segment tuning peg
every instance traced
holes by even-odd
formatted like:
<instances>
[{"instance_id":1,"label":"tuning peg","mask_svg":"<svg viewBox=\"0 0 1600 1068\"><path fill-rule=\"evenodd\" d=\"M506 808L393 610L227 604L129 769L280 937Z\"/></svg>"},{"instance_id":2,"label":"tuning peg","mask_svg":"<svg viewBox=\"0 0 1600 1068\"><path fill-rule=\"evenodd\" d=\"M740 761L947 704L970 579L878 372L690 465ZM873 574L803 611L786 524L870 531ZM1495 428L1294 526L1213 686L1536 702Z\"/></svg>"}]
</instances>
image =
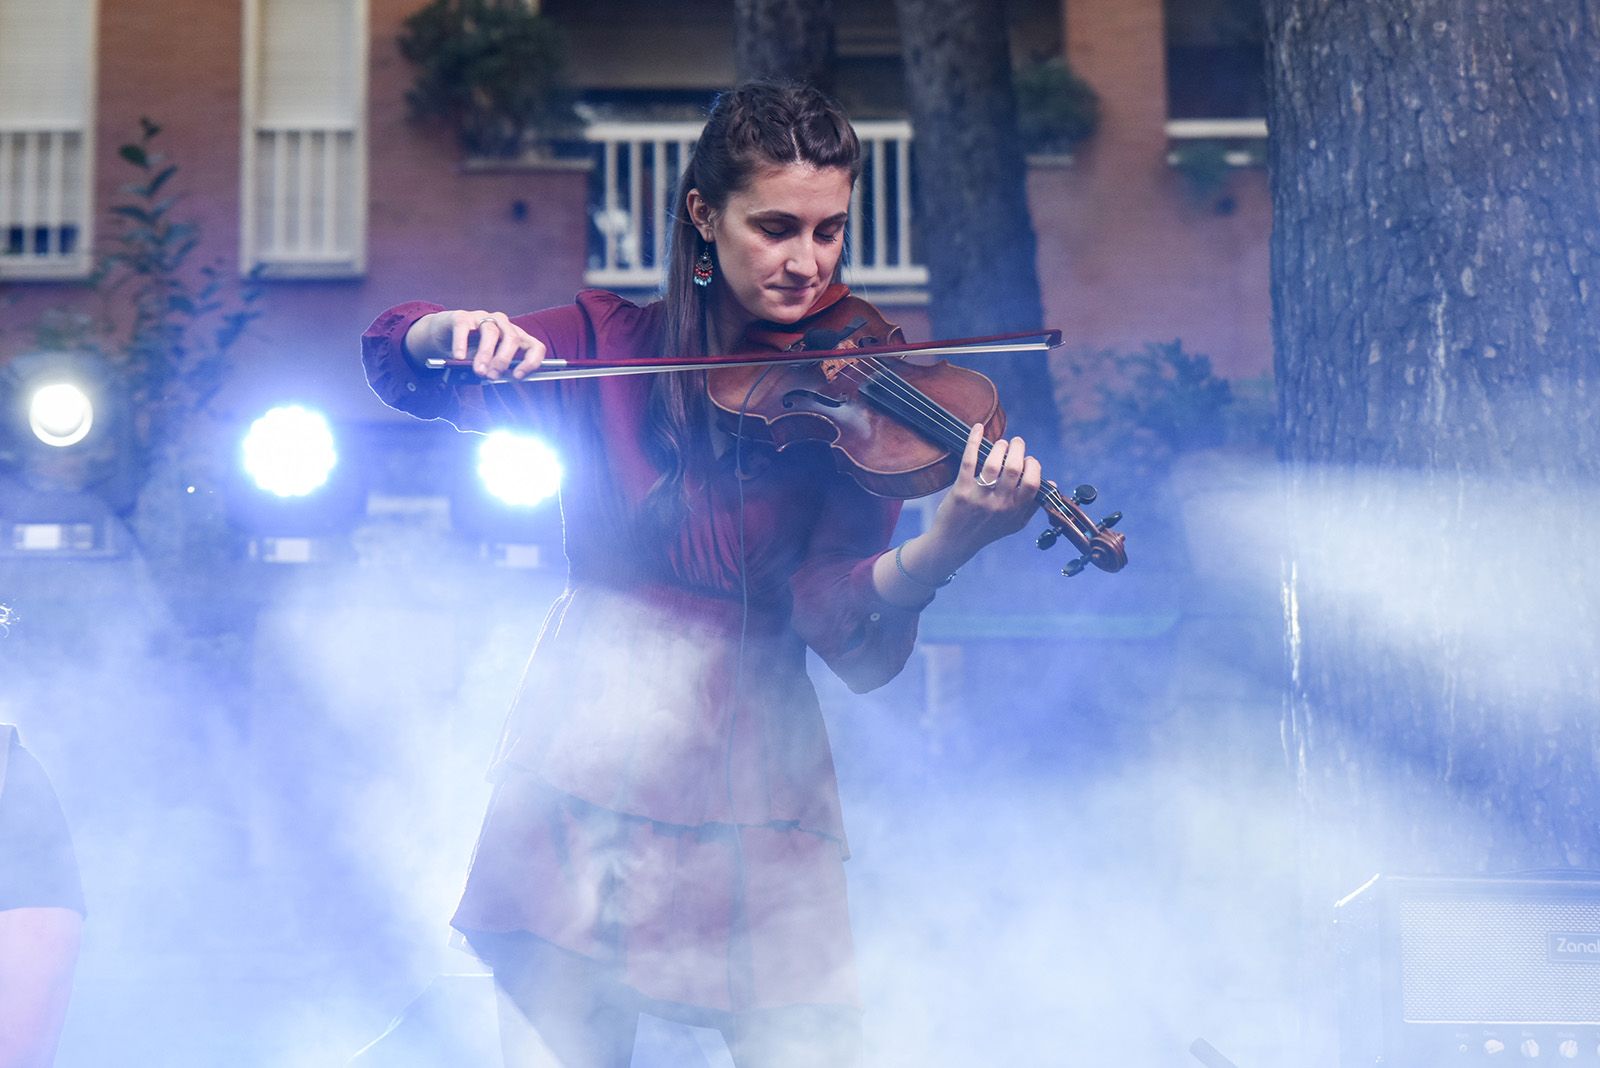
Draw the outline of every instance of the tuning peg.
<instances>
[{"instance_id":1,"label":"tuning peg","mask_svg":"<svg viewBox=\"0 0 1600 1068\"><path fill-rule=\"evenodd\" d=\"M1099 525L1103 528L1109 529L1117 525L1123 517L1123 513L1116 511L1102 520Z\"/></svg>"},{"instance_id":2,"label":"tuning peg","mask_svg":"<svg viewBox=\"0 0 1600 1068\"><path fill-rule=\"evenodd\" d=\"M1075 559L1068 564L1062 571L1063 576L1068 577L1072 577L1083 571L1089 561L1087 556L1083 556Z\"/></svg>"},{"instance_id":3,"label":"tuning peg","mask_svg":"<svg viewBox=\"0 0 1600 1068\"><path fill-rule=\"evenodd\" d=\"M1092 484L1081 484L1073 490L1073 501L1081 506L1089 504L1096 500L1098 495L1097 489Z\"/></svg>"},{"instance_id":4,"label":"tuning peg","mask_svg":"<svg viewBox=\"0 0 1600 1068\"><path fill-rule=\"evenodd\" d=\"M1047 528L1039 534L1036 540L1037 547L1041 550L1050 549L1057 540L1059 536L1058 532L1053 528Z\"/></svg>"}]
</instances>

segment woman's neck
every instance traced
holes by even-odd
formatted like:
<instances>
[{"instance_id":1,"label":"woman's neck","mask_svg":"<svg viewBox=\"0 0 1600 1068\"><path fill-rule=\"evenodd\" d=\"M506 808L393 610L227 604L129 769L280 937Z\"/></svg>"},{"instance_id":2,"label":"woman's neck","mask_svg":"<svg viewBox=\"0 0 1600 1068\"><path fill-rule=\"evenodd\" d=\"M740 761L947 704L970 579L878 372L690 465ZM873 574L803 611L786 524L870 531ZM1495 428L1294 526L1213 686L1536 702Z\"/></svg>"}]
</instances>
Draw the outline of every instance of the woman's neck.
<instances>
[{"instance_id":1,"label":"woman's neck","mask_svg":"<svg viewBox=\"0 0 1600 1068\"><path fill-rule=\"evenodd\" d=\"M746 329L754 319L729 293L725 286L717 285L711 294L707 326L707 354L724 354L734 352L744 336Z\"/></svg>"}]
</instances>

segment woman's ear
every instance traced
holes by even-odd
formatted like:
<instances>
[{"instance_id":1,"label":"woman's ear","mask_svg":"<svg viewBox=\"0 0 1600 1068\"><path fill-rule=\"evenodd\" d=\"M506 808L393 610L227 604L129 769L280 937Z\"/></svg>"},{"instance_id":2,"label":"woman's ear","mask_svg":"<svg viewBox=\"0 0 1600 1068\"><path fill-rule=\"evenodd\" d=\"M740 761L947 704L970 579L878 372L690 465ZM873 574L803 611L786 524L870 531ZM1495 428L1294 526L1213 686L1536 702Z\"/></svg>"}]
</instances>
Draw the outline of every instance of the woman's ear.
<instances>
[{"instance_id":1,"label":"woman's ear","mask_svg":"<svg viewBox=\"0 0 1600 1068\"><path fill-rule=\"evenodd\" d=\"M697 188L691 188L687 193L686 206L690 219L702 238L709 243L714 242L713 213L711 206L699 192Z\"/></svg>"}]
</instances>

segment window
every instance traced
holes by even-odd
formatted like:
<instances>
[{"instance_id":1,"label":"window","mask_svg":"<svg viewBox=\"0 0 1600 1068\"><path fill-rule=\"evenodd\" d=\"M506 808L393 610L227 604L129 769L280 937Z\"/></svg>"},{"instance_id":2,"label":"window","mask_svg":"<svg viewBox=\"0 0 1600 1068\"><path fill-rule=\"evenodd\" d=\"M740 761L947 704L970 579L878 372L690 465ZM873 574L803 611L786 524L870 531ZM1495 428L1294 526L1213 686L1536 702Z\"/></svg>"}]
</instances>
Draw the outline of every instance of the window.
<instances>
[{"instance_id":1,"label":"window","mask_svg":"<svg viewBox=\"0 0 1600 1068\"><path fill-rule=\"evenodd\" d=\"M96 0L0 0L0 278L62 279L86 276L91 268L92 144Z\"/></svg>"},{"instance_id":2,"label":"window","mask_svg":"<svg viewBox=\"0 0 1600 1068\"><path fill-rule=\"evenodd\" d=\"M245 10L241 267L280 277L346 277L361 274L365 261L367 0L247 0Z\"/></svg>"},{"instance_id":3,"label":"window","mask_svg":"<svg viewBox=\"0 0 1600 1068\"><path fill-rule=\"evenodd\" d=\"M1169 160L1175 164L1186 159L1203 170L1219 165L1248 166L1265 163L1266 109L1265 23L1262 0L1164 0L1168 113Z\"/></svg>"},{"instance_id":4,"label":"window","mask_svg":"<svg viewBox=\"0 0 1600 1068\"><path fill-rule=\"evenodd\" d=\"M1259 119L1266 114L1265 28L1261 0L1165 0L1166 60L1169 117L1176 120Z\"/></svg>"}]
</instances>

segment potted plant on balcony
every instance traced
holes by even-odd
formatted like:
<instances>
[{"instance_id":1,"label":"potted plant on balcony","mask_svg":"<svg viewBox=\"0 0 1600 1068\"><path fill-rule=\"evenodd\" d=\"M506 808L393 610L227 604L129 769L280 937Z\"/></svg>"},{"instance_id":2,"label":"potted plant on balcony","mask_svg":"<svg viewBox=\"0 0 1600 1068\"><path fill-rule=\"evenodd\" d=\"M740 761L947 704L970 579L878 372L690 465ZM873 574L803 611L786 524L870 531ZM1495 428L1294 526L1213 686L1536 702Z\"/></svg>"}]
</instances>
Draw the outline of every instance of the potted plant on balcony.
<instances>
[{"instance_id":1,"label":"potted plant on balcony","mask_svg":"<svg viewBox=\"0 0 1600 1068\"><path fill-rule=\"evenodd\" d=\"M1093 89L1071 69L1061 56L1053 56L1034 60L1017 67L1014 73L1014 84L1017 102L1019 131L1025 152L1031 157L1068 157L1075 146L1093 135L1099 124L1099 98Z\"/></svg>"},{"instance_id":2,"label":"potted plant on balcony","mask_svg":"<svg viewBox=\"0 0 1600 1068\"><path fill-rule=\"evenodd\" d=\"M406 20L399 41L400 53L416 67L415 82L406 97L415 121L441 121L454 129L458 142L470 158L506 160L549 151L552 142L572 135L581 127L567 75L565 38L559 27L523 0L433 0Z\"/></svg>"}]
</instances>

